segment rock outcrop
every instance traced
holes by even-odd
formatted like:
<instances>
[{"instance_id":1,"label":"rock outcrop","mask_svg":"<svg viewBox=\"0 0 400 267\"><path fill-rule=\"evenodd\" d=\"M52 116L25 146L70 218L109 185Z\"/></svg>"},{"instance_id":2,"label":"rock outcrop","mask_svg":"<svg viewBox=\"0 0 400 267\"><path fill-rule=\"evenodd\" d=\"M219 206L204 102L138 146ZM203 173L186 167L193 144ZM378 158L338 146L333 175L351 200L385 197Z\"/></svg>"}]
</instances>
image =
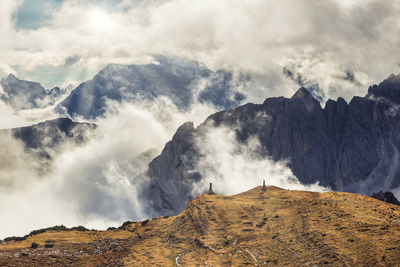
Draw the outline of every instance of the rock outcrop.
<instances>
[{"instance_id":1,"label":"rock outcrop","mask_svg":"<svg viewBox=\"0 0 400 267\"><path fill-rule=\"evenodd\" d=\"M396 198L392 192L387 191L385 192L380 191L377 193L373 193L371 196L371 197L379 200L384 201L388 203L396 205L400 205L400 203L397 198Z\"/></svg>"}]
</instances>

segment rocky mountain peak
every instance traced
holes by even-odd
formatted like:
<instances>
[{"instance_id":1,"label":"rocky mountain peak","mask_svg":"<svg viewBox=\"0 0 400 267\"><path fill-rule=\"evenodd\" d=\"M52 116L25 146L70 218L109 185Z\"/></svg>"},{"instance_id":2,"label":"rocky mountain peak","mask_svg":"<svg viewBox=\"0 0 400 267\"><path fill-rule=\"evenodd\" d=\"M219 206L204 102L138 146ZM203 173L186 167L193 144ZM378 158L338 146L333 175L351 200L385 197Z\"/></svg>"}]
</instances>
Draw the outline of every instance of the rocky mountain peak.
<instances>
[{"instance_id":1,"label":"rocky mountain peak","mask_svg":"<svg viewBox=\"0 0 400 267\"><path fill-rule=\"evenodd\" d=\"M201 63L188 60L178 59L162 56L154 56L155 62L148 64L134 64L130 65L112 64L108 65L92 79L81 84L63 101L56 107L56 111L62 114L66 112L72 116L78 115L88 119L103 116L107 108L107 100L134 102L145 100L153 100L159 97L167 97L181 110L187 110L194 102L209 103L221 110L237 106L246 97L237 90L248 82L247 78L233 76L232 71L222 70L213 71ZM88 103L87 99L92 99Z\"/></svg>"},{"instance_id":2,"label":"rocky mountain peak","mask_svg":"<svg viewBox=\"0 0 400 267\"><path fill-rule=\"evenodd\" d=\"M187 135L185 134L190 133L194 131L194 126L193 122L186 122L183 124L178 128L176 133L175 136L182 135Z\"/></svg>"},{"instance_id":3,"label":"rocky mountain peak","mask_svg":"<svg viewBox=\"0 0 400 267\"><path fill-rule=\"evenodd\" d=\"M314 98L311 93L310 91L303 87L301 87L301 89L300 87L292 97L291 99L314 99Z\"/></svg>"},{"instance_id":4,"label":"rocky mountain peak","mask_svg":"<svg viewBox=\"0 0 400 267\"><path fill-rule=\"evenodd\" d=\"M2 80L19 80L16 76L10 73L6 78L2 78Z\"/></svg>"},{"instance_id":5,"label":"rocky mountain peak","mask_svg":"<svg viewBox=\"0 0 400 267\"><path fill-rule=\"evenodd\" d=\"M41 103L47 94L46 90L40 84L36 82L21 80L12 74L10 74L5 78L1 79L0 83L3 89L3 93L0 97L1 99L15 109L26 109L40 107Z\"/></svg>"},{"instance_id":6,"label":"rocky mountain peak","mask_svg":"<svg viewBox=\"0 0 400 267\"><path fill-rule=\"evenodd\" d=\"M314 109L319 107L320 109L320 104L318 100L315 98L309 90L303 87L300 87L296 92L290 99L291 102L300 103L304 104L306 107L308 111L313 111Z\"/></svg>"},{"instance_id":7,"label":"rocky mountain peak","mask_svg":"<svg viewBox=\"0 0 400 267\"><path fill-rule=\"evenodd\" d=\"M388 78L383 81L378 85L374 85L370 87L369 87L367 96L369 97L373 97L378 98L382 97L394 102L399 103L400 103L400 74L394 75L396 74L391 74Z\"/></svg>"}]
</instances>

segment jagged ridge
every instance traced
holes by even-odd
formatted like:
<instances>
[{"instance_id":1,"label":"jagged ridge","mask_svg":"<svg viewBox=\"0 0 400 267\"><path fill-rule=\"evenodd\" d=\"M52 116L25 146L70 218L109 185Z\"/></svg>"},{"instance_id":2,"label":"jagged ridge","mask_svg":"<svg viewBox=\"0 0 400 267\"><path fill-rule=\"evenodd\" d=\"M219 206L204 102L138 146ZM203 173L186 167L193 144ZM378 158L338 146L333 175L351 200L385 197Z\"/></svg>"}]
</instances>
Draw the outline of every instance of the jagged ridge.
<instances>
[{"instance_id":1,"label":"jagged ridge","mask_svg":"<svg viewBox=\"0 0 400 267\"><path fill-rule=\"evenodd\" d=\"M163 96L169 98L181 111L189 108L194 101L210 103L219 109L230 108L236 106L244 99L244 95L238 92L238 87L250 78L242 74L238 79L233 77L233 73L225 70L212 71L202 64L197 62L158 55L154 57L157 62L143 65L137 64L130 65L110 64L100 71L92 80L82 83L62 102L57 106L56 111L63 113L67 113L72 116L78 115L88 119L95 118L104 114L106 110L108 100L123 102L132 102L144 100L151 100Z\"/></svg>"},{"instance_id":2,"label":"jagged ridge","mask_svg":"<svg viewBox=\"0 0 400 267\"><path fill-rule=\"evenodd\" d=\"M263 104L247 104L236 108L211 115L202 125L195 129L189 124L184 124L185 131L179 129L173 139L165 147L163 151L149 166L149 173L151 180L148 197L156 211L162 214L176 213L183 209L181 203L190 196L192 184L202 178L199 173L193 172L193 167L200 155L197 146L201 147L201 143L193 141L211 128L223 125L235 131L238 140L244 144L251 137L258 137L261 145L260 154L265 157L269 157L275 161L288 160L288 166L300 181L305 184L319 183L337 190L370 194L375 191L393 189L400 185L399 153L400 149L400 121L398 100L396 96L400 87L400 76L391 76L385 81L370 88L368 95L364 97L355 97L348 103L342 98L328 101L323 109L320 104L305 88L300 88L291 98L275 97L266 99Z\"/></svg>"}]
</instances>

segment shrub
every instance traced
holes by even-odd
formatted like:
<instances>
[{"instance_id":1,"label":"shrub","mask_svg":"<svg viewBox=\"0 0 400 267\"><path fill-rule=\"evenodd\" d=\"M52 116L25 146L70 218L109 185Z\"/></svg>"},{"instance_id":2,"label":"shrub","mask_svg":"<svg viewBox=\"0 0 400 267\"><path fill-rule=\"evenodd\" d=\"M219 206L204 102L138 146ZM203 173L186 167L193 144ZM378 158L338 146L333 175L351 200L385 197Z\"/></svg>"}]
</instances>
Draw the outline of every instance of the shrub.
<instances>
[{"instance_id":1,"label":"shrub","mask_svg":"<svg viewBox=\"0 0 400 267\"><path fill-rule=\"evenodd\" d=\"M26 236L22 237L12 236L13 237L8 237L4 239L5 242L12 241L21 241L26 240L27 237Z\"/></svg>"},{"instance_id":2,"label":"shrub","mask_svg":"<svg viewBox=\"0 0 400 267\"><path fill-rule=\"evenodd\" d=\"M81 231L88 231L90 230L86 228L83 226L78 226L70 228L70 230Z\"/></svg>"},{"instance_id":3,"label":"shrub","mask_svg":"<svg viewBox=\"0 0 400 267\"><path fill-rule=\"evenodd\" d=\"M47 248L53 248L54 246L54 244L52 243L47 243L43 246Z\"/></svg>"},{"instance_id":4,"label":"shrub","mask_svg":"<svg viewBox=\"0 0 400 267\"><path fill-rule=\"evenodd\" d=\"M126 229L127 226L133 223L132 221L128 221L124 222L120 227L117 228L120 229Z\"/></svg>"},{"instance_id":5,"label":"shrub","mask_svg":"<svg viewBox=\"0 0 400 267\"><path fill-rule=\"evenodd\" d=\"M63 225L58 225L60 226L55 226L47 228L45 228L37 230L32 231L26 236L32 236L43 233L47 231L67 231L71 229L69 229Z\"/></svg>"},{"instance_id":6,"label":"shrub","mask_svg":"<svg viewBox=\"0 0 400 267\"><path fill-rule=\"evenodd\" d=\"M34 241L31 245L31 248L35 249L39 247L39 244L35 242Z\"/></svg>"},{"instance_id":7,"label":"shrub","mask_svg":"<svg viewBox=\"0 0 400 267\"><path fill-rule=\"evenodd\" d=\"M59 225L58 227L57 225L52 227L40 229L32 231L28 234L22 237L20 237L14 236L5 238L3 241L7 242L8 241L22 241L27 239L28 237L36 235L43 233L47 231L70 231L74 230L79 231L89 231L88 229L83 226L80 226L69 228L63 225Z\"/></svg>"}]
</instances>

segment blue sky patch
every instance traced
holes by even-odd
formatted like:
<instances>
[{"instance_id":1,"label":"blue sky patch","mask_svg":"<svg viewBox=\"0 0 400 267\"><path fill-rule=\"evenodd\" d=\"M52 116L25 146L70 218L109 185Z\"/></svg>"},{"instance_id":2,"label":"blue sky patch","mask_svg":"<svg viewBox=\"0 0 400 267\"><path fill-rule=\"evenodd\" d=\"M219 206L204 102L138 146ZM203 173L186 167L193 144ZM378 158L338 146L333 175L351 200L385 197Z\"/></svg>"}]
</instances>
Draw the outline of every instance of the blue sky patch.
<instances>
[{"instance_id":1,"label":"blue sky patch","mask_svg":"<svg viewBox=\"0 0 400 267\"><path fill-rule=\"evenodd\" d=\"M41 27L46 25L46 23L51 16L51 14L59 8L64 0L25 0L16 15L16 27L20 29L37 29Z\"/></svg>"},{"instance_id":2,"label":"blue sky patch","mask_svg":"<svg viewBox=\"0 0 400 267\"><path fill-rule=\"evenodd\" d=\"M46 25L52 14L60 8L62 4L66 0L25 0L20 8L16 14L16 29L37 29ZM90 2L95 5L102 5L108 8L112 8L114 5L119 4L123 0L90 0Z\"/></svg>"}]
</instances>

